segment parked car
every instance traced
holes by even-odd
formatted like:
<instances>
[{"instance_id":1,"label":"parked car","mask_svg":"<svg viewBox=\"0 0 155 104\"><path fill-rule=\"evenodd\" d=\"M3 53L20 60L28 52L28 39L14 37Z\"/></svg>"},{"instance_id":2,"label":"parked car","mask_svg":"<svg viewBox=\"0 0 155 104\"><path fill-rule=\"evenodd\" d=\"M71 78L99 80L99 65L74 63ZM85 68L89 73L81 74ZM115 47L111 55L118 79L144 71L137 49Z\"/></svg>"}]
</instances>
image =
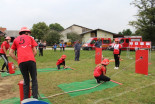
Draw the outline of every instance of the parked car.
<instances>
[{"instance_id":1,"label":"parked car","mask_svg":"<svg viewBox=\"0 0 155 104\"><path fill-rule=\"evenodd\" d=\"M94 38L90 38L86 43L82 45L82 49L85 50L94 50L95 48L95 44L98 38L96 37L92 37ZM106 49L110 46L108 45L111 44L111 38L100 38L102 42L102 49Z\"/></svg>"}]
</instances>

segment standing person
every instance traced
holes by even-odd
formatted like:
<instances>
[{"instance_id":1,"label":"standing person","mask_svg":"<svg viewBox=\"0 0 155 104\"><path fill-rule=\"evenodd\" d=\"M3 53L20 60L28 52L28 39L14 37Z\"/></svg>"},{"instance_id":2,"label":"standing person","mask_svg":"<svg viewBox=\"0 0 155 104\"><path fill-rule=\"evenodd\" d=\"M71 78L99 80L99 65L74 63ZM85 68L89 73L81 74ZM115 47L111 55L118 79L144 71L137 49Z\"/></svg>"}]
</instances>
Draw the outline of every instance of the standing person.
<instances>
[{"instance_id":1,"label":"standing person","mask_svg":"<svg viewBox=\"0 0 155 104\"><path fill-rule=\"evenodd\" d=\"M107 71L106 67L109 63L109 60L108 59L104 59L101 63L102 64L97 65L94 70L94 76L96 80L97 83L100 83L100 81L106 81L104 82L109 81L110 81L110 78L106 76L106 69Z\"/></svg>"},{"instance_id":2,"label":"standing person","mask_svg":"<svg viewBox=\"0 0 155 104\"><path fill-rule=\"evenodd\" d=\"M43 46L44 44L44 49L46 49L46 41L44 41Z\"/></svg>"},{"instance_id":3,"label":"standing person","mask_svg":"<svg viewBox=\"0 0 155 104\"><path fill-rule=\"evenodd\" d=\"M79 41L78 39L74 47L75 55L75 61L79 61L80 54L80 50L81 46Z\"/></svg>"},{"instance_id":4,"label":"standing person","mask_svg":"<svg viewBox=\"0 0 155 104\"><path fill-rule=\"evenodd\" d=\"M10 47L10 44L9 44L11 40L12 39L8 36L4 39L7 40L3 42L1 46L0 53L0 55L4 61L4 63L2 67L1 72L4 72L5 65L6 66L7 72L8 73L9 73L8 64L7 51Z\"/></svg>"},{"instance_id":5,"label":"standing person","mask_svg":"<svg viewBox=\"0 0 155 104\"><path fill-rule=\"evenodd\" d=\"M41 40L40 41L39 45L38 43L39 51L39 57L40 55L43 56L43 50L44 46Z\"/></svg>"},{"instance_id":6,"label":"standing person","mask_svg":"<svg viewBox=\"0 0 155 104\"><path fill-rule=\"evenodd\" d=\"M60 53L62 50L62 43L61 41L59 45L60 49Z\"/></svg>"},{"instance_id":7,"label":"standing person","mask_svg":"<svg viewBox=\"0 0 155 104\"><path fill-rule=\"evenodd\" d=\"M57 46L56 42L53 46L54 50L55 52L57 47Z\"/></svg>"},{"instance_id":8,"label":"standing person","mask_svg":"<svg viewBox=\"0 0 155 104\"><path fill-rule=\"evenodd\" d=\"M63 51L65 51L65 46L66 48L64 41L62 44Z\"/></svg>"},{"instance_id":9,"label":"standing person","mask_svg":"<svg viewBox=\"0 0 155 104\"><path fill-rule=\"evenodd\" d=\"M102 42L101 38L98 38L98 39L95 44L95 47L98 48L102 48Z\"/></svg>"},{"instance_id":10,"label":"standing person","mask_svg":"<svg viewBox=\"0 0 155 104\"><path fill-rule=\"evenodd\" d=\"M114 53L115 65L114 69L119 69L120 62L119 58L120 60L121 48L121 44L119 44L119 42L118 38L115 38L115 44L113 46L114 48L113 55Z\"/></svg>"},{"instance_id":11,"label":"standing person","mask_svg":"<svg viewBox=\"0 0 155 104\"><path fill-rule=\"evenodd\" d=\"M59 69L60 71L60 65L63 65L63 68L67 68L65 67L65 63L66 55L62 55L60 59L59 58L56 64L57 66L58 71Z\"/></svg>"},{"instance_id":12,"label":"standing person","mask_svg":"<svg viewBox=\"0 0 155 104\"><path fill-rule=\"evenodd\" d=\"M24 87L23 85L24 93L24 99L27 99L29 95L30 81L29 75L30 77L31 75L32 83L32 94L33 98L39 99L38 98L38 88L37 75L36 62L35 57L37 53L37 52L36 48L37 44L33 38L30 36L25 34L30 34L31 32L27 27L23 27L23 29L22 27L19 33L20 36L19 36L15 39L9 52L9 55L16 61L17 61L21 72L24 79ZM17 48L17 58L14 54L14 52Z\"/></svg>"}]
</instances>

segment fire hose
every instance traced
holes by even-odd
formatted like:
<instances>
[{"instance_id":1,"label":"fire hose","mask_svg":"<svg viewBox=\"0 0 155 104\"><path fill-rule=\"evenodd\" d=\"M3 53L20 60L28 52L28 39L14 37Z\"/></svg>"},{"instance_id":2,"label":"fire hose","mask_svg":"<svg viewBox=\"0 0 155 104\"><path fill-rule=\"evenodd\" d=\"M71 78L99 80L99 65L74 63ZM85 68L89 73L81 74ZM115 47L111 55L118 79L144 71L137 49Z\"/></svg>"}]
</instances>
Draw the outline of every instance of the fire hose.
<instances>
[{"instance_id":1,"label":"fire hose","mask_svg":"<svg viewBox=\"0 0 155 104\"><path fill-rule=\"evenodd\" d=\"M76 90L72 91L65 92L61 93L56 93L58 94L51 95L47 97L41 97L39 93L38 92L38 96L42 99L52 98L53 97L65 94L70 93L81 91L89 90L97 87L104 83L105 82L101 82L101 83L95 86L89 88Z\"/></svg>"}]
</instances>

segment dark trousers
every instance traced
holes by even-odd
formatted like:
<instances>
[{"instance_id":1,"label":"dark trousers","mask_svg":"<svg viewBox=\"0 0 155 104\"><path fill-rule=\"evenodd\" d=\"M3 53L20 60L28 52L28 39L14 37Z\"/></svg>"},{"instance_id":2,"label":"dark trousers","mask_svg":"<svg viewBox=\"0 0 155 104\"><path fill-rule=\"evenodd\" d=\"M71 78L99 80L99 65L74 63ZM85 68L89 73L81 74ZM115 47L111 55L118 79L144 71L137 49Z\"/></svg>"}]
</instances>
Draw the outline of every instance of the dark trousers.
<instances>
[{"instance_id":1,"label":"dark trousers","mask_svg":"<svg viewBox=\"0 0 155 104\"><path fill-rule=\"evenodd\" d=\"M37 100L38 96L38 87L37 76L36 63L33 61L25 61L27 62L23 62L19 64L19 67L21 71L22 75L24 79L24 87L23 85L24 93L24 99L27 99L29 94L30 83L30 79L29 74L31 76L32 82L32 94L33 98L36 98Z\"/></svg>"},{"instance_id":2,"label":"dark trousers","mask_svg":"<svg viewBox=\"0 0 155 104\"><path fill-rule=\"evenodd\" d=\"M63 47L63 51L65 51L65 47Z\"/></svg>"},{"instance_id":3,"label":"dark trousers","mask_svg":"<svg viewBox=\"0 0 155 104\"><path fill-rule=\"evenodd\" d=\"M54 51L56 51L56 48L54 48Z\"/></svg>"},{"instance_id":4,"label":"dark trousers","mask_svg":"<svg viewBox=\"0 0 155 104\"><path fill-rule=\"evenodd\" d=\"M79 61L80 54L80 50L76 50L75 53L75 61Z\"/></svg>"},{"instance_id":5,"label":"dark trousers","mask_svg":"<svg viewBox=\"0 0 155 104\"><path fill-rule=\"evenodd\" d=\"M120 54L114 54L115 63L115 67L119 67L120 62L119 59L118 55Z\"/></svg>"},{"instance_id":6,"label":"dark trousers","mask_svg":"<svg viewBox=\"0 0 155 104\"><path fill-rule=\"evenodd\" d=\"M2 72L6 66L7 69L7 72L9 72L8 65L8 59L6 55L7 54L1 54L0 52L0 55L4 61L4 63L2 67Z\"/></svg>"},{"instance_id":7,"label":"dark trousers","mask_svg":"<svg viewBox=\"0 0 155 104\"><path fill-rule=\"evenodd\" d=\"M62 51L62 47L60 47L60 53Z\"/></svg>"},{"instance_id":8,"label":"dark trousers","mask_svg":"<svg viewBox=\"0 0 155 104\"><path fill-rule=\"evenodd\" d=\"M40 55L43 56L43 48L39 48L39 57Z\"/></svg>"},{"instance_id":9,"label":"dark trousers","mask_svg":"<svg viewBox=\"0 0 155 104\"><path fill-rule=\"evenodd\" d=\"M60 70L60 66L63 65L65 66L65 60L64 62L58 65L57 66L58 70Z\"/></svg>"},{"instance_id":10,"label":"dark trousers","mask_svg":"<svg viewBox=\"0 0 155 104\"><path fill-rule=\"evenodd\" d=\"M95 79L96 79L99 84L101 82L99 81L103 81L107 82L105 81L110 81L110 78L102 74L103 75L98 76L100 77L95 77Z\"/></svg>"}]
</instances>

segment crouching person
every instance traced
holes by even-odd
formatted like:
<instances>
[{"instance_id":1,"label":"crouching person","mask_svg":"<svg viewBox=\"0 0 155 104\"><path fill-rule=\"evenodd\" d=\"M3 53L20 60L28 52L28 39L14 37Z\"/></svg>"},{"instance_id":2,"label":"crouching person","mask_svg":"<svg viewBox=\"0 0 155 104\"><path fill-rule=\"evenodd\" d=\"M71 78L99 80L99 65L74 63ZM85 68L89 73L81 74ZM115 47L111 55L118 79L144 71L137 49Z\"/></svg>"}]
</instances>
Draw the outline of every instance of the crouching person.
<instances>
[{"instance_id":1,"label":"crouching person","mask_svg":"<svg viewBox=\"0 0 155 104\"><path fill-rule=\"evenodd\" d=\"M109 63L109 60L108 59L104 59L100 64L95 67L94 72L94 76L96 80L97 83L100 83L100 81L104 81L107 82L105 81L110 81L110 78L106 76L106 67Z\"/></svg>"},{"instance_id":2,"label":"crouching person","mask_svg":"<svg viewBox=\"0 0 155 104\"><path fill-rule=\"evenodd\" d=\"M63 68L66 68L65 63L66 55L62 55L60 59L59 58L56 64L57 66L58 71L59 69L60 71L60 66L63 65Z\"/></svg>"}]
</instances>

